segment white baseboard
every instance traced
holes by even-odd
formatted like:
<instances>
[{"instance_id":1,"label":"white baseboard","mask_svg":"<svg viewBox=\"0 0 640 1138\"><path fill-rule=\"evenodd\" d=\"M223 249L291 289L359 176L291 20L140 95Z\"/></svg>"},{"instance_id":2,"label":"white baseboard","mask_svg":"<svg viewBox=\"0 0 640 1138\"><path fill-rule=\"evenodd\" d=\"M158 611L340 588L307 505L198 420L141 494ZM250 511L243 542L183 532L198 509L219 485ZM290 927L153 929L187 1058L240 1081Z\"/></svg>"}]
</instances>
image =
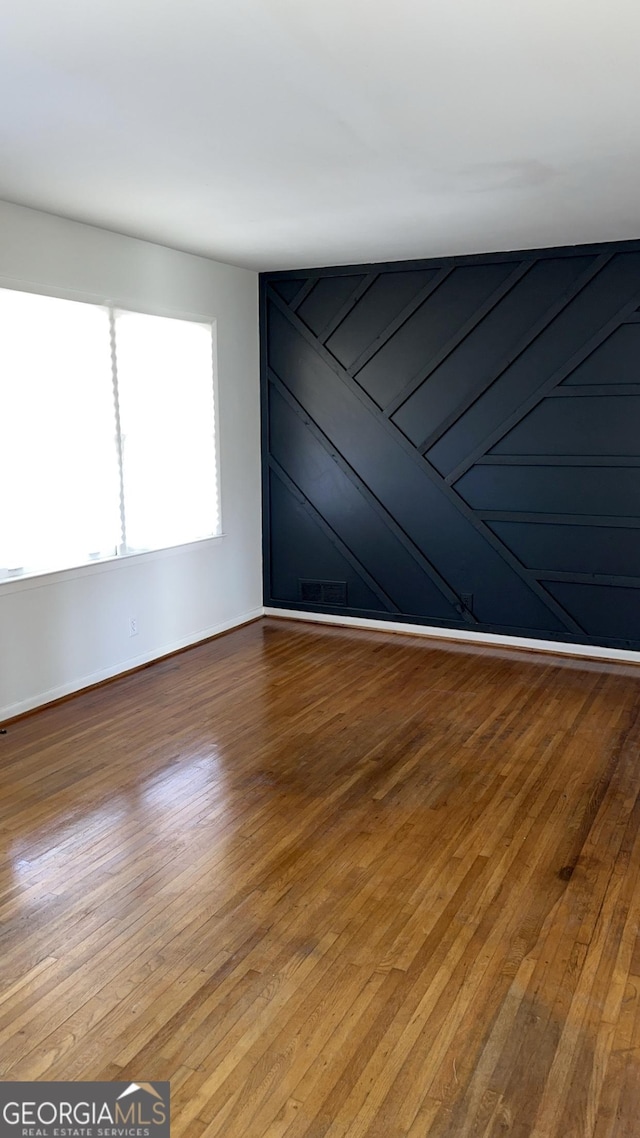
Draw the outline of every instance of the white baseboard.
<instances>
[{"instance_id":1,"label":"white baseboard","mask_svg":"<svg viewBox=\"0 0 640 1138\"><path fill-rule=\"evenodd\" d=\"M568 657L622 663L640 664L640 651L567 643L514 636L421 625L412 623L345 616L271 607L259 607L226 621L133 658L126 660L0 708L0 723L140 667L254 620L264 615L328 625L407 634L435 639L494 647L502 647L547 653Z\"/></svg>"},{"instance_id":2,"label":"white baseboard","mask_svg":"<svg viewBox=\"0 0 640 1138\"><path fill-rule=\"evenodd\" d=\"M613 662L640 664L640 651L609 648L589 645L575 644L515 636L472 631L382 620L267 607L263 610L265 615L302 621L379 631L386 631L487 646L531 650L565 656Z\"/></svg>"},{"instance_id":3,"label":"white baseboard","mask_svg":"<svg viewBox=\"0 0 640 1138\"><path fill-rule=\"evenodd\" d=\"M210 638L240 626L262 616L265 609L259 607L234 618L162 646L151 651L115 664L26 698L16 703L0 708L0 723L105 681L167 656L181 649L195 645Z\"/></svg>"}]
</instances>

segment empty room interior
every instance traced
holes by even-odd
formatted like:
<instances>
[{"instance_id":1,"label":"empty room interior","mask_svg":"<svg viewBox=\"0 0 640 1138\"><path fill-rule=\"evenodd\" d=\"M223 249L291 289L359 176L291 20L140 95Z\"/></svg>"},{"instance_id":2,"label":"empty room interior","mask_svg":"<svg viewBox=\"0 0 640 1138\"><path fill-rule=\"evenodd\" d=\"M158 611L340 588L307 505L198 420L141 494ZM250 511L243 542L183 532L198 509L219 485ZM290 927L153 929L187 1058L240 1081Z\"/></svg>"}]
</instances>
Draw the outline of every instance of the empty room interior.
<instances>
[{"instance_id":1,"label":"empty room interior","mask_svg":"<svg viewBox=\"0 0 640 1138\"><path fill-rule=\"evenodd\" d=\"M110 0L22 0L0 16L0 1138L170 1138L236 1138L633 1138L640 1133L640 12L630 0L322 0Z\"/></svg>"}]
</instances>

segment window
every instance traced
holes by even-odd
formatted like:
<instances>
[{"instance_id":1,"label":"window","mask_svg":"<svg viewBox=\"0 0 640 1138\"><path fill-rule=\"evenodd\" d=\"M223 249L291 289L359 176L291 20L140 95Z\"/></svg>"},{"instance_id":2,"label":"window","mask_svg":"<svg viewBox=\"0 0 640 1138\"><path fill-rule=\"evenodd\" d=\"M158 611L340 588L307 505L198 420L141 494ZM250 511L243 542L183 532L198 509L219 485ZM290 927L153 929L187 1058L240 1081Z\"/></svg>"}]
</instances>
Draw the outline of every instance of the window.
<instances>
[{"instance_id":1,"label":"window","mask_svg":"<svg viewBox=\"0 0 640 1138\"><path fill-rule=\"evenodd\" d=\"M165 547L209 537L219 533L213 368L213 330L210 324L154 316L5 289L0 290L0 578L71 567L95 559Z\"/></svg>"}]
</instances>

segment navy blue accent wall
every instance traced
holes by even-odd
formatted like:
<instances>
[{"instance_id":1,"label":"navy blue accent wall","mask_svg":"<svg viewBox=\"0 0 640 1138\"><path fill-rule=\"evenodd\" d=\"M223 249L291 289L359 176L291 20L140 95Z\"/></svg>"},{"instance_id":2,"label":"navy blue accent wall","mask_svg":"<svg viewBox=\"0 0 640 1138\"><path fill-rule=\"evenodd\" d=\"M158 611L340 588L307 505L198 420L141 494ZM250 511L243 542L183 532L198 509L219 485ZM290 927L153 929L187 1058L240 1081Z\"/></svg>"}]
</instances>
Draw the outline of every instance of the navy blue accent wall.
<instances>
[{"instance_id":1,"label":"navy blue accent wall","mask_svg":"<svg viewBox=\"0 0 640 1138\"><path fill-rule=\"evenodd\" d=\"M261 275L265 605L640 649L640 243L632 243ZM312 595L346 599L346 604L309 604L302 583L312 582Z\"/></svg>"}]
</instances>

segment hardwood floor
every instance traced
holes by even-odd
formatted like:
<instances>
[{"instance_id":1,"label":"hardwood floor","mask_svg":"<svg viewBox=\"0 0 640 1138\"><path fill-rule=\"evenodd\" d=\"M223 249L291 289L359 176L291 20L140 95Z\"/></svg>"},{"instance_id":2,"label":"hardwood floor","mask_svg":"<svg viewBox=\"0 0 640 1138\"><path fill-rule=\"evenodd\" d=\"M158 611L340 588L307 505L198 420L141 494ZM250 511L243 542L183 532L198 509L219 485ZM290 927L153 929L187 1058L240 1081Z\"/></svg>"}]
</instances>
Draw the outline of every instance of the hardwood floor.
<instances>
[{"instance_id":1,"label":"hardwood floor","mask_svg":"<svg viewBox=\"0 0 640 1138\"><path fill-rule=\"evenodd\" d=\"M264 620L100 689L17 722L0 739L1 924L0 1077L4 1079L171 1079L173 1138L405 1138L517 1138L623 1138L640 1130L640 669L446 646L412 638Z\"/></svg>"}]
</instances>

